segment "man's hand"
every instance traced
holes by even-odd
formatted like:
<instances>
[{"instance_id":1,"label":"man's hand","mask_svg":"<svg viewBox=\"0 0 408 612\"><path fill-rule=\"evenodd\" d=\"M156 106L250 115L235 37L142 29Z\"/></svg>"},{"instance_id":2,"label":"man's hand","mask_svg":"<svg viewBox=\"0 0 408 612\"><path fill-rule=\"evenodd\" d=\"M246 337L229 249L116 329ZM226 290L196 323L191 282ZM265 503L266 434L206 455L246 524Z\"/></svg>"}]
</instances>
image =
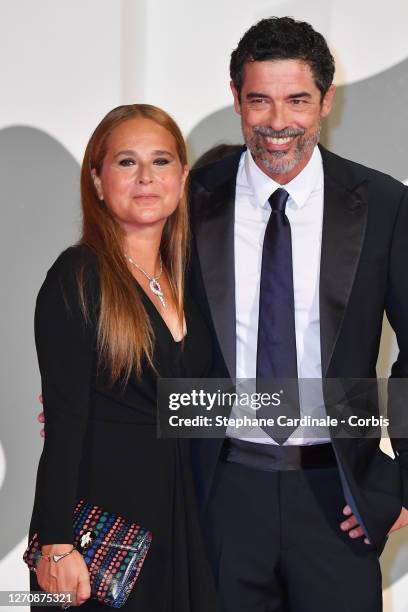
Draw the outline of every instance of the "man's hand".
<instances>
[{"instance_id":1,"label":"man's hand","mask_svg":"<svg viewBox=\"0 0 408 612\"><path fill-rule=\"evenodd\" d=\"M389 534L404 527L408 524L408 509L404 507L403 507L400 514L398 518L390 529Z\"/></svg>"},{"instance_id":2,"label":"man's hand","mask_svg":"<svg viewBox=\"0 0 408 612\"><path fill-rule=\"evenodd\" d=\"M347 504L343 509L343 514L347 516L348 518L340 524L340 528L344 531L347 531L349 536L354 539L360 537L364 536L364 544L370 544L370 540L366 537L362 527L359 526L358 520L353 514L351 509ZM408 525L408 509L403 507L400 514L398 518L392 526L388 533L389 534L407 525Z\"/></svg>"},{"instance_id":3,"label":"man's hand","mask_svg":"<svg viewBox=\"0 0 408 612\"><path fill-rule=\"evenodd\" d=\"M44 413L43 411L38 414L37 419L40 423L44 423L45 421ZM40 431L40 436L43 437L45 436L45 431L43 427ZM39 402L42 404L43 402L43 398L41 394L38 397Z\"/></svg>"}]
</instances>

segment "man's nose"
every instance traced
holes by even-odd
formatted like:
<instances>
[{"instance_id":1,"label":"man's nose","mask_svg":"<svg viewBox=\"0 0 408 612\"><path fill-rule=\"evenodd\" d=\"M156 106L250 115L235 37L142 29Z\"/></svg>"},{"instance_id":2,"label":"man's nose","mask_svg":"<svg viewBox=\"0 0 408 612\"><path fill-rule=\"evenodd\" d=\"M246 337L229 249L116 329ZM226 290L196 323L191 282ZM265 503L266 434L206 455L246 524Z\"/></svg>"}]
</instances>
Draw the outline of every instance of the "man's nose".
<instances>
[{"instance_id":1,"label":"man's nose","mask_svg":"<svg viewBox=\"0 0 408 612\"><path fill-rule=\"evenodd\" d=\"M280 131L284 129L290 125L290 120L288 110L284 105L276 104L272 105L269 113L269 123L270 127L276 131Z\"/></svg>"}]
</instances>

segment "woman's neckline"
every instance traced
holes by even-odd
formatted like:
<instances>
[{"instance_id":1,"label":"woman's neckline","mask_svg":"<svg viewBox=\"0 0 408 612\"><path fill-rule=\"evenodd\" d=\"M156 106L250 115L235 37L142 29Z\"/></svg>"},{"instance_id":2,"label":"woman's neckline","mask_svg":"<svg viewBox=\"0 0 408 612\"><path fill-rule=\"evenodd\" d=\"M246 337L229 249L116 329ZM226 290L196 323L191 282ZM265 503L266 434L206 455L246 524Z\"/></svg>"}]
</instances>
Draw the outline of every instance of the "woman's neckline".
<instances>
[{"instance_id":1,"label":"woman's neckline","mask_svg":"<svg viewBox=\"0 0 408 612\"><path fill-rule=\"evenodd\" d=\"M187 336L188 330L186 329L186 332L182 338L178 340L174 338L173 334L170 329L166 322L160 313L158 309L152 300L144 289L137 280L135 277L134 281L138 289L142 294L142 295L157 315L165 329L166 329L173 343L179 345L185 340ZM186 328L186 322L185 311L184 314L184 327Z\"/></svg>"}]
</instances>

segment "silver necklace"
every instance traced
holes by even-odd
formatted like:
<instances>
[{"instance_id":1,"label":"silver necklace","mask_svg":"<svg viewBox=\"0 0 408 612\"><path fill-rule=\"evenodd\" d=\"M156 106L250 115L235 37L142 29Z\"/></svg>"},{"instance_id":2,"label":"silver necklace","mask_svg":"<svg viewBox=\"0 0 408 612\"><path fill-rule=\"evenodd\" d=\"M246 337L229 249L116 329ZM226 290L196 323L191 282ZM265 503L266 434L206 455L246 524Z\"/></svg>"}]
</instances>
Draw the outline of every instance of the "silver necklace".
<instances>
[{"instance_id":1,"label":"silver necklace","mask_svg":"<svg viewBox=\"0 0 408 612\"><path fill-rule=\"evenodd\" d=\"M149 287L153 294L158 297L163 307L167 307L164 299L164 295L160 285L158 281L162 274L163 270L163 266L161 254L159 254L160 270L157 276L149 276L145 270L138 264L127 254L125 254L126 259L141 272L143 273L145 277L149 280Z\"/></svg>"}]
</instances>

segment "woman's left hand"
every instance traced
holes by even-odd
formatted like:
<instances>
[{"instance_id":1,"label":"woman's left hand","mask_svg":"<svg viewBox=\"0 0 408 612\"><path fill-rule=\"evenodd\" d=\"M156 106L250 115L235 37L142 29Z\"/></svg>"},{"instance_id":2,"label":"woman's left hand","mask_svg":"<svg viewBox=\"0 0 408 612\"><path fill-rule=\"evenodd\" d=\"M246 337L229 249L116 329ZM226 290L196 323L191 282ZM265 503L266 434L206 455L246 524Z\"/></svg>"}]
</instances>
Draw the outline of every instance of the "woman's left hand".
<instances>
[{"instance_id":1,"label":"woman's left hand","mask_svg":"<svg viewBox=\"0 0 408 612\"><path fill-rule=\"evenodd\" d=\"M72 605L77 606L81 605L90 597L91 593L89 574L88 569L82 556L77 550L73 550L70 554L56 562L52 560L47 560L44 556L40 557L37 566L37 582L42 590L49 593L61 593L65 592L73 593L73 600ZM43 555L63 554L70 550L70 545L59 545L44 546L42 551Z\"/></svg>"}]
</instances>

